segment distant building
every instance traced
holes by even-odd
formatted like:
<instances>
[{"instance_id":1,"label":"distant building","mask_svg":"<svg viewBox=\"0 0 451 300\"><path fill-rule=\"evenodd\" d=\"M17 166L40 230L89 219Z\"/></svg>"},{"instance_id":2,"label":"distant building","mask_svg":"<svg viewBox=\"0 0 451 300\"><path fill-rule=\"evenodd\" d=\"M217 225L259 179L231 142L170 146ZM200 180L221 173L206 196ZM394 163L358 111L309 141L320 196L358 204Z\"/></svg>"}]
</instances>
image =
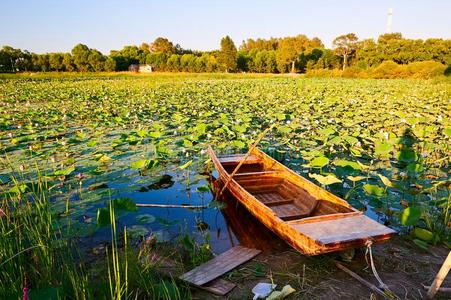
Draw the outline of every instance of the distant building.
<instances>
[{"instance_id":1,"label":"distant building","mask_svg":"<svg viewBox=\"0 0 451 300\"><path fill-rule=\"evenodd\" d=\"M132 64L129 66L129 70L130 72L134 72L151 73L152 71L152 65L146 64Z\"/></svg>"}]
</instances>

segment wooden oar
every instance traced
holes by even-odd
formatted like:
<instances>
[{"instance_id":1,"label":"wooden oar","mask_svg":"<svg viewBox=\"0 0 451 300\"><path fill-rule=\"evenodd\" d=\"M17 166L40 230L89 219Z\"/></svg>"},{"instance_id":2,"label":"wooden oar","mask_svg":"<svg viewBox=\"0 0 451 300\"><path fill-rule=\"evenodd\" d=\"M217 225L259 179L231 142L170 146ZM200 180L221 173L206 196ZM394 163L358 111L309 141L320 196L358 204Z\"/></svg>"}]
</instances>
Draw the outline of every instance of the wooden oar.
<instances>
[{"instance_id":1,"label":"wooden oar","mask_svg":"<svg viewBox=\"0 0 451 300\"><path fill-rule=\"evenodd\" d=\"M208 205L193 205L183 204L179 205L171 204L142 204L138 203L137 202L136 207L143 207L162 208L178 208L197 209L204 209L208 208Z\"/></svg>"},{"instance_id":2,"label":"wooden oar","mask_svg":"<svg viewBox=\"0 0 451 300\"><path fill-rule=\"evenodd\" d=\"M427 294L427 298L430 299L434 298L434 297L436 293L439 289L442 283L446 277L451 268L451 251L450 251L442 266L436 276L432 284L429 289L428 293Z\"/></svg>"},{"instance_id":3,"label":"wooden oar","mask_svg":"<svg viewBox=\"0 0 451 300\"><path fill-rule=\"evenodd\" d=\"M218 199L223 193L234 176L238 171L242 165L247 159L248 157L255 148L267 133L269 131L277 124L275 123L263 131L254 143L253 143L244 157L233 171L221 190L220 191L215 197L215 199Z\"/></svg>"}]
</instances>

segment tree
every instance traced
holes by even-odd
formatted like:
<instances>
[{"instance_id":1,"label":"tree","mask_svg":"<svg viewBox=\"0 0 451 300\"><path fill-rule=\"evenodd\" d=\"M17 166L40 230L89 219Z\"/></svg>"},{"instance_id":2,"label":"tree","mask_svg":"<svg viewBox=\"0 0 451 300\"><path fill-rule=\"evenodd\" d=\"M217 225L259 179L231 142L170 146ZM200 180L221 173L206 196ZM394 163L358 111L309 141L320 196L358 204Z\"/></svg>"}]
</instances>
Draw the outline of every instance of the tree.
<instances>
[{"instance_id":1,"label":"tree","mask_svg":"<svg viewBox=\"0 0 451 300\"><path fill-rule=\"evenodd\" d=\"M34 71L37 71L46 72L50 71L49 55L47 54L39 54L41 55L36 54L32 54L32 62Z\"/></svg>"},{"instance_id":2,"label":"tree","mask_svg":"<svg viewBox=\"0 0 451 300\"><path fill-rule=\"evenodd\" d=\"M301 54L305 52L310 52L316 48L324 48L324 46L319 38L315 37L310 39L305 35L300 34L294 37L287 37L280 40L278 46L276 58L277 62L277 67L280 72L284 73L290 70L290 72L296 72L296 66L299 69L299 60Z\"/></svg>"},{"instance_id":3,"label":"tree","mask_svg":"<svg viewBox=\"0 0 451 300\"><path fill-rule=\"evenodd\" d=\"M77 44L72 50L71 52L73 57L74 63L78 71L82 72L86 72L91 70L91 67L89 61L90 49L85 45L81 44Z\"/></svg>"},{"instance_id":4,"label":"tree","mask_svg":"<svg viewBox=\"0 0 451 300\"><path fill-rule=\"evenodd\" d=\"M239 71L245 72L249 71L248 64L248 60L249 62L250 58L245 52L241 51L237 53L237 67Z\"/></svg>"},{"instance_id":5,"label":"tree","mask_svg":"<svg viewBox=\"0 0 451 300\"><path fill-rule=\"evenodd\" d=\"M58 72L63 70L64 69L63 60L64 57L63 54L59 53L50 53L49 56L49 66L51 70L56 71Z\"/></svg>"},{"instance_id":6,"label":"tree","mask_svg":"<svg viewBox=\"0 0 451 300\"><path fill-rule=\"evenodd\" d=\"M75 66L73 62L73 59L70 53L66 53L63 55L63 59L62 63L65 71L70 72L76 71L75 70Z\"/></svg>"},{"instance_id":7,"label":"tree","mask_svg":"<svg viewBox=\"0 0 451 300\"><path fill-rule=\"evenodd\" d=\"M88 60L92 70L99 72L104 70L105 62L106 58L102 55L102 53L97 50L93 49L92 49L88 57Z\"/></svg>"},{"instance_id":8,"label":"tree","mask_svg":"<svg viewBox=\"0 0 451 300\"><path fill-rule=\"evenodd\" d=\"M31 70L32 68L32 56L27 50L23 51L20 49L15 49L9 46L4 46L0 51L0 72L15 72Z\"/></svg>"},{"instance_id":9,"label":"tree","mask_svg":"<svg viewBox=\"0 0 451 300\"><path fill-rule=\"evenodd\" d=\"M113 58L109 57L105 60L104 66L104 70L108 72L112 72L116 71L116 62Z\"/></svg>"},{"instance_id":10,"label":"tree","mask_svg":"<svg viewBox=\"0 0 451 300\"><path fill-rule=\"evenodd\" d=\"M295 64L301 51L300 46L298 42L295 37L288 37L290 38L285 38L280 41L279 46L276 57L277 61L277 67L280 73L285 73L288 69L288 65L291 65L290 72L295 73Z\"/></svg>"},{"instance_id":11,"label":"tree","mask_svg":"<svg viewBox=\"0 0 451 300\"><path fill-rule=\"evenodd\" d=\"M221 49L219 53L218 61L224 71L228 73L230 71L235 71L237 67L237 50L233 41L229 36L227 36L221 39Z\"/></svg>"},{"instance_id":12,"label":"tree","mask_svg":"<svg viewBox=\"0 0 451 300\"><path fill-rule=\"evenodd\" d=\"M167 39L168 38L159 37L154 40L154 41L150 46L150 51L158 53L159 52L167 54L172 54L176 53L176 50L172 42Z\"/></svg>"},{"instance_id":13,"label":"tree","mask_svg":"<svg viewBox=\"0 0 451 300\"><path fill-rule=\"evenodd\" d=\"M179 71L181 70L180 63L180 55L176 54L172 54L167 60L167 67L169 71Z\"/></svg>"},{"instance_id":14,"label":"tree","mask_svg":"<svg viewBox=\"0 0 451 300\"><path fill-rule=\"evenodd\" d=\"M334 49L335 51L338 55L343 57L343 69L344 71L348 63L348 59L355 53L357 41L358 41L358 37L353 33L349 33L349 34L338 36L338 37L334 39L333 43Z\"/></svg>"}]
</instances>

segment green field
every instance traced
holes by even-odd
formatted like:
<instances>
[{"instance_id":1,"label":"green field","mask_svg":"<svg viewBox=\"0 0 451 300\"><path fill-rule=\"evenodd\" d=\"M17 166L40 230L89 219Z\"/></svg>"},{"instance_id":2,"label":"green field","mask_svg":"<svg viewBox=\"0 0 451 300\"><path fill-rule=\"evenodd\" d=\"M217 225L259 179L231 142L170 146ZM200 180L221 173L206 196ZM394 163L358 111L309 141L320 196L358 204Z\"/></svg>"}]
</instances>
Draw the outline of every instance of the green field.
<instances>
[{"instance_id":1,"label":"green field","mask_svg":"<svg viewBox=\"0 0 451 300\"><path fill-rule=\"evenodd\" d=\"M140 240L154 237L157 244L176 244L189 254L179 259L188 267L201 263L220 240L211 237L215 231L208 217L215 215L220 205L212 202L205 216L197 211L166 216L164 211L141 213L133 204L151 199L159 203L209 204L212 199L204 170L209 167L205 150L209 144L221 152L242 152L266 128L276 122L274 130L261 142L260 147L292 169L334 193L381 222L399 230L421 248L427 249L432 243L450 245L450 204L451 81L399 80L316 79L297 76L265 75L154 74L145 76L124 74L78 75L39 74L35 75L6 75L0 78L0 196L2 212L0 246L1 278L0 294L14 297L21 294L25 277L36 291L78 298L77 290L92 296L126 294L133 296L185 293L184 287L174 288L171 281L160 282L153 272L140 266L136 276L125 279L126 269L122 263L112 263L116 254L130 252L130 267L135 259L133 254L144 247ZM101 255L112 267L85 262L85 253L98 246L95 241L111 241ZM172 187L162 192L157 191L170 174ZM111 275L111 282L92 271L94 267ZM118 220L117 231L111 238L110 219ZM156 283L145 287L139 276ZM99 292L95 292L93 281L100 286ZM71 266L61 268L61 261ZM167 292L166 285L176 290Z\"/></svg>"}]
</instances>

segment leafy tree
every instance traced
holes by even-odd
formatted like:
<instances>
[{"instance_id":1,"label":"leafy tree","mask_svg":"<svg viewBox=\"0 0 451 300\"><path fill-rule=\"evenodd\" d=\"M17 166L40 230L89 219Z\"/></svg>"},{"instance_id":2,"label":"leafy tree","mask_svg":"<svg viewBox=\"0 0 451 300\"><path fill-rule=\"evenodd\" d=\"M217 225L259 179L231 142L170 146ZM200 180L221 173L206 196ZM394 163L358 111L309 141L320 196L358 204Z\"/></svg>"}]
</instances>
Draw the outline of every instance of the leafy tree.
<instances>
[{"instance_id":1,"label":"leafy tree","mask_svg":"<svg viewBox=\"0 0 451 300\"><path fill-rule=\"evenodd\" d=\"M176 53L176 49L171 41L170 42L167 38L159 37L154 40L154 41L150 46L150 51L153 52L159 52L167 54L172 54Z\"/></svg>"},{"instance_id":2,"label":"leafy tree","mask_svg":"<svg viewBox=\"0 0 451 300\"><path fill-rule=\"evenodd\" d=\"M179 71L181 70L180 63L180 55L176 54L173 54L168 58L167 63L167 69L170 71Z\"/></svg>"},{"instance_id":3,"label":"leafy tree","mask_svg":"<svg viewBox=\"0 0 451 300\"><path fill-rule=\"evenodd\" d=\"M33 70L36 71L46 72L50 71L49 55L47 54L39 54L41 55L36 54L32 54L32 58Z\"/></svg>"},{"instance_id":4,"label":"leafy tree","mask_svg":"<svg viewBox=\"0 0 451 300\"><path fill-rule=\"evenodd\" d=\"M15 49L9 46L4 46L0 51L0 72L14 72L32 70L32 55L27 51L23 51L19 49Z\"/></svg>"},{"instance_id":5,"label":"leafy tree","mask_svg":"<svg viewBox=\"0 0 451 300\"><path fill-rule=\"evenodd\" d=\"M108 72L111 72L116 71L116 66L117 68L116 62L113 58L109 57L105 60L104 66L104 70Z\"/></svg>"},{"instance_id":6,"label":"leafy tree","mask_svg":"<svg viewBox=\"0 0 451 300\"><path fill-rule=\"evenodd\" d=\"M287 37L280 40L278 46L276 58L277 62L277 68L280 72L284 73L290 70L290 72L296 72L296 66L299 62L300 55L304 52L309 52L315 48L322 48L324 47L320 39L315 37L316 38L310 39L304 35L299 35L294 37ZM298 64L298 68L300 67Z\"/></svg>"},{"instance_id":7,"label":"leafy tree","mask_svg":"<svg viewBox=\"0 0 451 300\"><path fill-rule=\"evenodd\" d=\"M192 54L183 54L180 59L180 64L182 71L189 72L193 72L195 68L196 61L196 57Z\"/></svg>"},{"instance_id":8,"label":"leafy tree","mask_svg":"<svg viewBox=\"0 0 451 300\"><path fill-rule=\"evenodd\" d=\"M219 53L218 61L224 71L228 73L230 71L235 71L237 67L237 50L233 41L229 36L227 36L221 39L221 49Z\"/></svg>"},{"instance_id":9,"label":"leafy tree","mask_svg":"<svg viewBox=\"0 0 451 300\"><path fill-rule=\"evenodd\" d=\"M155 69L156 70L164 71L167 70L167 63L168 55L164 53L160 52L156 52L158 53L151 53L146 56L146 63L152 65Z\"/></svg>"},{"instance_id":10,"label":"leafy tree","mask_svg":"<svg viewBox=\"0 0 451 300\"><path fill-rule=\"evenodd\" d=\"M353 33L349 33L349 34L338 36L338 37L334 39L333 44L335 51L339 56L343 57L343 69L344 71L348 63L348 59L353 55L354 55L356 49L356 45L358 40L357 36Z\"/></svg>"},{"instance_id":11,"label":"leafy tree","mask_svg":"<svg viewBox=\"0 0 451 300\"><path fill-rule=\"evenodd\" d=\"M92 49L89 54L88 59L91 69L97 72L103 71L105 66L105 61L106 59L98 50Z\"/></svg>"},{"instance_id":12,"label":"leafy tree","mask_svg":"<svg viewBox=\"0 0 451 300\"><path fill-rule=\"evenodd\" d=\"M267 40L259 38L257 40L249 39L245 41L243 41L240 47L241 52L242 51L249 52L252 50L262 51L263 50L277 50L280 39L278 38L271 38Z\"/></svg>"},{"instance_id":13,"label":"leafy tree","mask_svg":"<svg viewBox=\"0 0 451 300\"><path fill-rule=\"evenodd\" d=\"M249 71L248 64L250 58L245 52L241 51L237 53L237 67L239 71L245 72Z\"/></svg>"},{"instance_id":14,"label":"leafy tree","mask_svg":"<svg viewBox=\"0 0 451 300\"><path fill-rule=\"evenodd\" d=\"M59 53L50 53L49 56L49 66L51 70L56 71L58 72L63 70L64 68L63 60L64 56L63 54Z\"/></svg>"},{"instance_id":15,"label":"leafy tree","mask_svg":"<svg viewBox=\"0 0 451 300\"><path fill-rule=\"evenodd\" d=\"M77 44L72 50L71 52L73 57L74 63L78 71L82 72L86 72L91 70L91 66L89 61L90 49L85 45L81 44Z\"/></svg>"},{"instance_id":16,"label":"leafy tree","mask_svg":"<svg viewBox=\"0 0 451 300\"><path fill-rule=\"evenodd\" d=\"M286 73L290 64L290 72L295 73L295 64L301 51L299 43L293 36L289 38L285 38L280 41L278 50L277 51L277 67L280 73Z\"/></svg>"},{"instance_id":17,"label":"leafy tree","mask_svg":"<svg viewBox=\"0 0 451 300\"><path fill-rule=\"evenodd\" d=\"M62 65L63 63L64 70L68 72L72 72L75 71L75 66L73 60L73 59L70 53L65 53L63 56Z\"/></svg>"}]
</instances>

